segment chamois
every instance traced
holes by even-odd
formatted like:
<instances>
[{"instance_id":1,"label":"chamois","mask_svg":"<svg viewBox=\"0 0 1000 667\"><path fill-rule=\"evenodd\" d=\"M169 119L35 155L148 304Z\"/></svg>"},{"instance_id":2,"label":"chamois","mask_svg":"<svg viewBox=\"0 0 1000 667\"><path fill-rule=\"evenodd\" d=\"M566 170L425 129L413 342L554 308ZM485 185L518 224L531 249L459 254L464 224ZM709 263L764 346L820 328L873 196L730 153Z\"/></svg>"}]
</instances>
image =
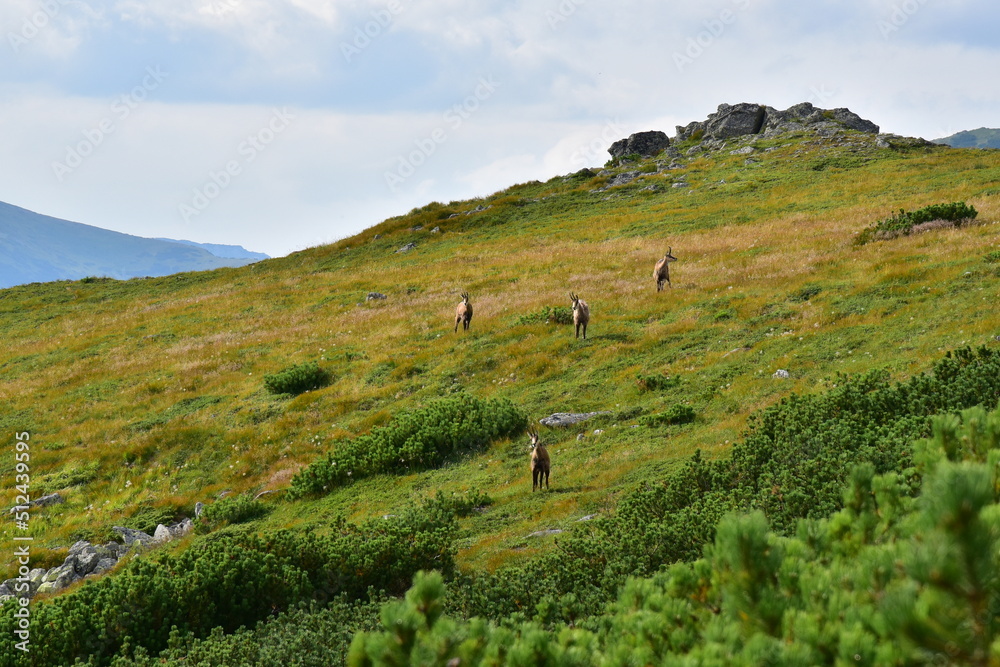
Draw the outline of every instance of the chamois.
<instances>
[{"instance_id":1,"label":"chamois","mask_svg":"<svg viewBox=\"0 0 1000 667\"><path fill-rule=\"evenodd\" d=\"M542 486L542 479L544 475L545 488L549 489L550 458L545 446L538 443L539 437L537 431L531 430L528 432L531 442L531 449L530 464L531 468L533 485L532 490L534 492L536 487L540 490Z\"/></svg>"},{"instance_id":2,"label":"chamois","mask_svg":"<svg viewBox=\"0 0 1000 667\"><path fill-rule=\"evenodd\" d=\"M662 291L662 285L666 282L671 289L672 287L669 275L669 263L676 261L678 259L672 255L672 248L671 246L665 256L656 263L653 274L654 279L657 285L657 292Z\"/></svg>"},{"instance_id":3,"label":"chamois","mask_svg":"<svg viewBox=\"0 0 1000 667\"><path fill-rule=\"evenodd\" d=\"M456 334L460 323L463 326L463 330L468 330L473 314L473 309L469 301L469 294L464 292L461 294L462 300L458 305L456 309L455 328Z\"/></svg>"},{"instance_id":4,"label":"chamois","mask_svg":"<svg viewBox=\"0 0 1000 667\"><path fill-rule=\"evenodd\" d=\"M589 308L586 302L580 300L576 294L570 293L570 297L572 301L573 319L576 330L576 338L580 338L580 330L582 325L583 333L583 339L586 340L586 332L590 317Z\"/></svg>"}]
</instances>

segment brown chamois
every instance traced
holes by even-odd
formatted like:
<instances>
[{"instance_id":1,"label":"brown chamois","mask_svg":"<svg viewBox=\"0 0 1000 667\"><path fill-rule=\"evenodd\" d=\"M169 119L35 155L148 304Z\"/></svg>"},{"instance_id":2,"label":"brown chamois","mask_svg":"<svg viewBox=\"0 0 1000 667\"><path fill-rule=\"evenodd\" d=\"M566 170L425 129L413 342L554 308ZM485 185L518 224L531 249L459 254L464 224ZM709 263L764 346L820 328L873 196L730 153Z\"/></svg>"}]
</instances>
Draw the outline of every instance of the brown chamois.
<instances>
[{"instance_id":1,"label":"brown chamois","mask_svg":"<svg viewBox=\"0 0 1000 667\"><path fill-rule=\"evenodd\" d=\"M456 334L460 323L463 327L463 330L468 330L473 314L473 309L469 301L469 294L464 292L461 294L462 300L458 305L456 309L455 328Z\"/></svg>"},{"instance_id":2,"label":"brown chamois","mask_svg":"<svg viewBox=\"0 0 1000 667\"><path fill-rule=\"evenodd\" d=\"M662 291L662 287L665 281L671 289L672 287L669 275L669 263L676 261L678 259L672 255L672 248L671 246L665 256L656 263L653 274L654 279L657 285L657 292Z\"/></svg>"},{"instance_id":3,"label":"brown chamois","mask_svg":"<svg viewBox=\"0 0 1000 667\"><path fill-rule=\"evenodd\" d=\"M538 443L539 437L537 431L532 430L528 432L531 442L531 452L530 461L532 476L532 491L534 492L536 488L541 489L543 476L546 490L549 488L550 458L545 446Z\"/></svg>"},{"instance_id":4,"label":"brown chamois","mask_svg":"<svg viewBox=\"0 0 1000 667\"><path fill-rule=\"evenodd\" d=\"M586 340L586 332L590 316L589 307L586 302L580 300L576 294L570 293L570 297L572 301L573 319L576 330L576 338L580 338L580 330L582 325L583 333L583 339Z\"/></svg>"}]
</instances>

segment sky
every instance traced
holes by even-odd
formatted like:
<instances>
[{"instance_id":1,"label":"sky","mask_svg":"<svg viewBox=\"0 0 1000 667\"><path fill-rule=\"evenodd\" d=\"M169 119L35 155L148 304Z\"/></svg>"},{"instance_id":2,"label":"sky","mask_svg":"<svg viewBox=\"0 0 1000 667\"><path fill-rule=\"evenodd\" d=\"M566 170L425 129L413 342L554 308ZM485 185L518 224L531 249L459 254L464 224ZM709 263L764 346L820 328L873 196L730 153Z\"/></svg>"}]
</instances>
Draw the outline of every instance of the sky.
<instances>
[{"instance_id":1,"label":"sky","mask_svg":"<svg viewBox=\"0 0 1000 667\"><path fill-rule=\"evenodd\" d=\"M605 164L611 142L642 130L662 130L672 137L676 126L703 119L721 103L757 102L782 109L806 100L822 108L847 107L889 132L932 139L968 129L1000 126L1000 4L992 0L478 0L17 0L2 0L0 12L0 200L48 215L136 235L235 244L276 256L341 239L423 204L486 196L511 185Z\"/></svg>"}]
</instances>

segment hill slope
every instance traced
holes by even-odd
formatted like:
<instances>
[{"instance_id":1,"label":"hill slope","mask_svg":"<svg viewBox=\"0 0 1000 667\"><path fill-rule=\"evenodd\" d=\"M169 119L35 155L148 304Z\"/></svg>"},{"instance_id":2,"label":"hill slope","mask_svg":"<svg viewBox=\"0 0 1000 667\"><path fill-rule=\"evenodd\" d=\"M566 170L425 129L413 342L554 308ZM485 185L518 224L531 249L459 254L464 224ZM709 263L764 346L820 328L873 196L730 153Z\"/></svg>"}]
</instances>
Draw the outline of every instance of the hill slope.
<instances>
[{"instance_id":1,"label":"hill slope","mask_svg":"<svg viewBox=\"0 0 1000 667\"><path fill-rule=\"evenodd\" d=\"M183 244L201 248L220 258L246 259L257 261L270 258L270 256L264 253L250 251L238 245L204 243L200 243L187 240L178 240L163 238L157 238L157 240Z\"/></svg>"},{"instance_id":2,"label":"hill slope","mask_svg":"<svg viewBox=\"0 0 1000 667\"><path fill-rule=\"evenodd\" d=\"M992 129L983 127L979 129L959 132L948 137L934 140L935 143L947 145L958 148L977 148L982 149L987 148L996 149L1000 149L1000 129Z\"/></svg>"},{"instance_id":3,"label":"hill slope","mask_svg":"<svg viewBox=\"0 0 1000 667\"><path fill-rule=\"evenodd\" d=\"M90 276L110 277L120 279L149 276L161 276L186 271L208 270L221 267L245 265L254 259L223 259L204 249L179 243L133 236L42 215L14 206L0 202L0 241L3 245L3 252L0 256L0 288L29 283L62 280L76 280Z\"/></svg>"},{"instance_id":4,"label":"hill slope","mask_svg":"<svg viewBox=\"0 0 1000 667\"><path fill-rule=\"evenodd\" d=\"M227 492L281 491L299 469L399 416L454 395L509 399L533 421L555 412L607 412L571 429L541 429L552 460L551 492L531 493L526 438L499 437L425 469L403 465L292 503L276 492L262 498L271 512L248 529L268 535L287 527L303 539L352 536L342 522L402 515L440 490L448 499L475 490L491 497L488 508L461 518L455 537L459 571L481 572L527 562L560 548L546 531L571 529L585 516L613 514L622 498L681 469L697 449L706 461L725 459L753 413L794 393L827 392L851 376L879 369L900 381L927 370L949 349L966 345L997 346L1000 322L994 306L1000 281L1000 154L956 150L856 132L802 133L679 143L670 154L515 186L480 200L429 204L338 243L241 268L124 282L110 280L18 287L0 292L0 400L10 407L3 428L31 433L34 493L60 491L67 503L37 510L36 551L57 564L75 539L106 540L120 524L149 530ZM976 223L856 246L858 232L897 210L962 200L978 208ZM331 374L330 384L295 396L269 394L264 377L313 361ZM564 319L570 290L590 302L588 340L576 340ZM657 294L651 270L668 246L673 248L672 287ZM460 292L470 292L475 314L469 332L452 331ZM247 533L238 527L193 545L206 550ZM670 423L677 405L694 413L693 423ZM14 474L9 458L0 464L0 476ZM382 292L387 299L366 301L368 292Z\"/></svg>"}]
</instances>

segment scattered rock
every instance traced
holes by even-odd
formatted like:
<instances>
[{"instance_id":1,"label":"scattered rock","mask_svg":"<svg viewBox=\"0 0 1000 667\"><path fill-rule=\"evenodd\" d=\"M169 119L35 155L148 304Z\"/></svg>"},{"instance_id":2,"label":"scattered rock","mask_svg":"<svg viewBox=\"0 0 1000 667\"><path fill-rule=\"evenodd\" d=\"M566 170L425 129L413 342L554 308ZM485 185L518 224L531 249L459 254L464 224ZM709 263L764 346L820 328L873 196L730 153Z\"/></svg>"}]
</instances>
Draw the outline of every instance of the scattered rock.
<instances>
[{"instance_id":1,"label":"scattered rock","mask_svg":"<svg viewBox=\"0 0 1000 667\"><path fill-rule=\"evenodd\" d=\"M778 379L790 379L790 374L787 370L779 369L772 376L773 378Z\"/></svg>"},{"instance_id":2,"label":"scattered rock","mask_svg":"<svg viewBox=\"0 0 1000 667\"><path fill-rule=\"evenodd\" d=\"M384 294L376 292L369 292L366 297L366 301L383 300L387 299L387 296Z\"/></svg>"},{"instance_id":3,"label":"scattered rock","mask_svg":"<svg viewBox=\"0 0 1000 667\"><path fill-rule=\"evenodd\" d=\"M97 563L94 569L91 573L91 575L97 575L102 574L114 568L117 563L117 560L112 558L102 558Z\"/></svg>"},{"instance_id":4,"label":"scattered rock","mask_svg":"<svg viewBox=\"0 0 1000 667\"><path fill-rule=\"evenodd\" d=\"M423 229L423 225L416 225L418 226L411 227L410 230L411 232L415 232L419 231Z\"/></svg>"},{"instance_id":5,"label":"scattered rock","mask_svg":"<svg viewBox=\"0 0 1000 667\"><path fill-rule=\"evenodd\" d=\"M585 438L586 437L584 433L581 433L577 435L577 441L583 441Z\"/></svg>"},{"instance_id":6,"label":"scattered rock","mask_svg":"<svg viewBox=\"0 0 1000 667\"><path fill-rule=\"evenodd\" d=\"M755 152L756 149L752 146L746 146L741 148L730 151L730 155L749 155Z\"/></svg>"},{"instance_id":7,"label":"scattered rock","mask_svg":"<svg viewBox=\"0 0 1000 667\"><path fill-rule=\"evenodd\" d=\"M170 530L163 524L159 524L153 534L153 544L161 544L173 539Z\"/></svg>"},{"instance_id":8,"label":"scattered rock","mask_svg":"<svg viewBox=\"0 0 1000 667\"><path fill-rule=\"evenodd\" d=\"M669 146L669 139L663 131L647 131L630 135L627 139L622 139L613 143L608 151L614 159L634 154L646 157L657 155Z\"/></svg>"},{"instance_id":9,"label":"scattered rock","mask_svg":"<svg viewBox=\"0 0 1000 667\"><path fill-rule=\"evenodd\" d=\"M397 254L407 252L416 248L418 244L411 242L401 247L395 251Z\"/></svg>"},{"instance_id":10,"label":"scattered rock","mask_svg":"<svg viewBox=\"0 0 1000 667\"><path fill-rule=\"evenodd\" d=\"M605 186L604 189L624 185L629 183L633 180L641 175L641 172L637 171L631 171L618 174L610 179Z\"/></svg>"},{"instance_id":11,"label":"scattered rock","mask_svg":"<svg viewBox=\"0 0 1000 667\"><path fill-rule=\"evenodd\" d=\"M485 206L481 204L475 207L475 208L470 210L465 213L468 215L485 211L493 206Z\"/></svg>"},{"instance_id":12,"label":"scattered rock","mask_svg":"<svg viewBox=\"0 0 1000 667\"><path fill-rule=\"evenodd\" d=\"M899 135L888 133L877 134L875 145L880 148L888 149L909 148L916 148L932 146L939 146L922 138L910 137L904 137Z\"/></svg>"},{"instance_id":13,"label":"scattered rock","mask_svg":"<svg viewBox=\"0 0 1000 667\"><path fill-rule=\"evenodd\" d=\"M194 526L193 521L189 518L186 517L178 523L167 527L173 539L178 539L187 535L193 530Z\"/></svg>"},{"instance_id":14,"label":"scattered rock","mask_svg":"<svg viewBox=\"0 0 1000 667\"><path fill-rule=\"evenodd\" d=\"M533 538L544 537L552 535L560 534L565 531L561 529L548 529L546 530L537 531L532 533L527 536L529 538Z\"/></svg>"},{"instance_id":15,"label":"scattered rock","mask_svg":"<svg viewBox=\"0 0 1000 667\"><path fill-rule=\"evenodd\" d=\"M27 507L42 507L64 503L65 499L58 493L55 493L40 497L28 503ZM9 512L11 514L15 513L20 506L15 506L10 509Z\"/></svg>"},{"instance_id":16,"label":"scattered rock","mask_svg":"<svg viewBox=\"0 0 1000 667\"><path fill-rule=\"evenodd\" d=\"M572 425L592 418L599 415L613 414L609 411L599 411L601 412L579 413L555 413L547 417L540 419L539 422L543 425L551 427L559 427Z\"/></svg>"},{"instance_id":17,"label":"scattered rock","mask_svg":"<svg viewBox=\"0 0 1000 667\"><path fill-rule=\"evenodd\" d=\"M432 230L431 228L431 233L435 234L440 233L441 233L441 230L439 226L435 226Z\"/></svg>"},{"instance_id":18,"label":"scattered rock","mask_svg":"<svg viewBox=\"0 0 1000 667\"><path fill-rule=\"evenodd\" d=\"M592 520L600 515L597 514L590 514L578 519L578 522L584 522Z\"/></svg>"},{"instance_id":19,"label":"scattered rock","mask_svg":"<svg viewBox=\"0 0 1000 667\"><path fill-rule=\"evenodd\" d=\"M381 238L381 234L375 234L372 240L375 241L380 240Z\"/></svg>"},{"instance_id":20,"label":"scattered rock","mask_svg":"<svg viewBox=\"0 0 1000 667\"><path fill-rule=\"evenodd\" d=\"M595 429L593 433L595 436L600 435L604 433L604 430L602 429Z\"/></svg>"},{"instance_id":21,"label":"scattered rock","mask_svg":"<svg viewBox=\"0 0 1000 667\"><path fill-rule=\"evenodd\" d=\"M122 535L125 546L130 546L138 541L142 546L147 546L153 543L153 537L141 531L125 527L115 526L112 529Z\"/></svg>"}]
</instances>

